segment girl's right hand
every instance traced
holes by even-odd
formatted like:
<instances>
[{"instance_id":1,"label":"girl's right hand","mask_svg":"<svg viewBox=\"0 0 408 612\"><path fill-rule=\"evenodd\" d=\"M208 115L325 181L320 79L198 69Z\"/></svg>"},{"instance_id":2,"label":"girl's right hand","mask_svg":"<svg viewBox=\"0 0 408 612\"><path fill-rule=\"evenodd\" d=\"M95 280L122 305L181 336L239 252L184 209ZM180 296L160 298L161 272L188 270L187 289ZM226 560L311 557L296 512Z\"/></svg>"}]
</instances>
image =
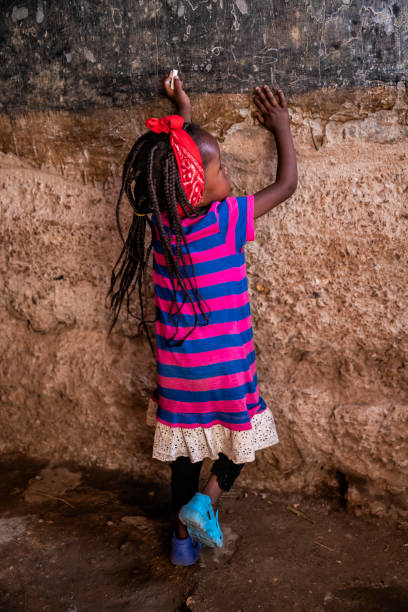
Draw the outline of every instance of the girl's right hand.
<instances>
[{"instance_id":1,"label":"girl's right hand","mask_svg":"<svg viewBox=\"0 0 408 612\"><path fill-rule=\"evenodd\" d=\"M278 130L283 127L288 127L290 122L286 100L282 90L278 89L278 94L279 100L276 99L267 85L263 85L263 92L260 87L256 87L254 91L254 101L261 112L256 112L256 116L259 122L267 129L272 132L280 131Z\"/></svg>"},{"instance_id":2,"label":"girl's right hand","mask_svg":"<svg viewBox=\"0 0 408 612\"><path fill-rule=\"evenodd\" d=\"M169 99L175 104L176 108L185 107L190 105L190 100L183 88L183 84L177 75L174 79L174 89L171 88L171 80L172 70L168 75L163 81L163 86L166 94Z\"/></svg>"}]
</instances>

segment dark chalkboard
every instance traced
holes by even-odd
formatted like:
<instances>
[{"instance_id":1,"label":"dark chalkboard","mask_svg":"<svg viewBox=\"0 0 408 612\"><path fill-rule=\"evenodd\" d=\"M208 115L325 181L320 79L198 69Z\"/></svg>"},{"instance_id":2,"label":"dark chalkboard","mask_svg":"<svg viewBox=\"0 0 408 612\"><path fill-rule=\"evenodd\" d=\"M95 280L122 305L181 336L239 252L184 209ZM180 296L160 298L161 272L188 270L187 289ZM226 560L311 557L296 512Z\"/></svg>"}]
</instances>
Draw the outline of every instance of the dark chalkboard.
<instances>
[{"instance_id":1,"label":"dark chalkboard","mask_svg":"<svg viewBox=\"0 0 408 612\"><path fill-rule=\"evenodd\" d=\"M392 83L407 79L408 15L408 0L255 0L169 0L164 2L140 0L32 0L19 2L1 2L0 43L0 111L7 112L43 109L79 109L130 105L157 94L161 78L170 68L178 68L190 92L246 92L262 82L281 87L287 94L330 86L350 87L367 86L376 82Z\"/></svg>"}]
</instances>

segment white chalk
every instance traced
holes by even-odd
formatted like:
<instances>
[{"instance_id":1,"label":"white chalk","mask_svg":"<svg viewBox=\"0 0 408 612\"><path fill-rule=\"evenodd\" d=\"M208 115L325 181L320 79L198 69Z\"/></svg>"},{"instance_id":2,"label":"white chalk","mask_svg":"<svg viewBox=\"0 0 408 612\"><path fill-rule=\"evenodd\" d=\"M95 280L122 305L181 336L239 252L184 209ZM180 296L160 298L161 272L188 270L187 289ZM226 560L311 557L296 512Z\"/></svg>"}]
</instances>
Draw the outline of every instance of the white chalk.
<instances>
[{"instance_id":1,"label":"white chalk","mask_svg":"<svg viewBox=\"0 0 408 612\"><path fill-rule=\"evenodd\" d=\"M173 69L171 72L171 81L170 85L171 89L174 89L174 82L175 76L176 78L178 74L178 70L177 69Z\"/></svg>"}]
</instances>

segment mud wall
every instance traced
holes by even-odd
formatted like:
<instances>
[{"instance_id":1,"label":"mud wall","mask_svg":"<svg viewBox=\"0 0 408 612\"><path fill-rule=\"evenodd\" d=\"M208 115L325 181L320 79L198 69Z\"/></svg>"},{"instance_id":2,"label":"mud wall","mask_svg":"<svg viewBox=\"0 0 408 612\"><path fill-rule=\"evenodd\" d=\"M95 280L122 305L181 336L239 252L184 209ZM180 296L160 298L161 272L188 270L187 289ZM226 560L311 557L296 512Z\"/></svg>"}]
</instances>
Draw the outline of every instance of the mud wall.
<instances>
[{"instance_id":1,"label":"mud wall","mask_svg":"<svg viewBox=\"0 0 408 612\"><path fill-rule=\"evenodd\" d=\"M260 453L239 477L244 484L290 493L342 495L353 511L407 518L408 514L407 469L407 331L408 115L408 99L405 81L373 83L366 71L364 86L340 87L334 69L330 71L333 87L322 87L321 80L309 81L301 91L286 88L298 161L299 184L296 193L286 202L256 221L256 241L246 247L260 390L274 414L281 443ZM124 107L128 89L118 103L112 97L104 101L78 94L88 108L76 108L75 96L57 111L52 91L34 87L41 77L32 82L31 97L8 95L10 106L0 117L1 250L0 255L0 332L2 343L0 410L0 453L18 452L53 462L72 461L122 469L154 478L169 478L169 466L151 458L153 431L144 422L147 399L155 383L155 366L147 341L124 316L108 339L109 312L105 300L112 266L121 250L113 213L123 159L150 115L168 113L172 107L159 96L149 101L144 93ZM230 79L221 86L208 78L209 87L220 93L201 93L205 79L195 79L192 68L184 80L192 79L193 118L218 137L232 176L234 194L254 192L274 180L276 164L275 140L252 119L249 86ZM27 18L9 8L9 25L23 28L41 4L45 19L48 4L30 3ZM317 12L307 1L289 16L291 28ZM76 84L86 87L103 92L103 82L84 73ZM358 4L327 4L348 20ZM372 16L396 15L396 8L382 2ZM303 46L304 60L312 62L315 51ZM41 55L43 66L53 65L46 55ZM246 3L223 3L237 10ZM149 68L145 78L159 79ZM284 14L285 3L274 2ZM186 2L184 15L193 14ZM225 36L235 29L229 23ZM161 3L168 12L173 5Z\"/></svg>"}]
</instances>

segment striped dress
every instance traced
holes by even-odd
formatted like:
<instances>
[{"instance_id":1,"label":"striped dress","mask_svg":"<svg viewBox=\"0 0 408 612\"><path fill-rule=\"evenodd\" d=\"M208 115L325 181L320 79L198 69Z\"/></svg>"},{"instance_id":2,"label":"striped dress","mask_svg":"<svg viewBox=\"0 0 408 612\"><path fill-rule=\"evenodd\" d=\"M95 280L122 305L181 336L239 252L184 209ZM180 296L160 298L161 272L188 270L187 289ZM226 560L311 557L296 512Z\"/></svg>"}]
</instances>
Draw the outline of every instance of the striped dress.
<instances>
[{"instance_id":1,"label":"striped dress","mask_svg":"<svg viewBox=\"0 0 408 612\"><path fill-rule=\"evenodd\" d=\"M174 461L179 455L188 456L193 463L208 457L215 460L221 451L236 463L255 461L255 451L279 442L272 413L259 394L244 249L245 242L254 240L254 197L250 195L214 202L202 216L194 219L183 218L182 222L192 259L199 293L204 303L203 308L209 318L208 324L198 308L198 325L179 347L174 341L181 339L194 327L194 311L191 303L187 300L180 309L177 334L169 346L166 342L177 329L171 323L169 313L172 297L172 287L157 228L157 219L152 215L155 233L153 261L153 277L155 294L157 357L157 406L155 414L155 431L152 457L162 461ZM162 219L168 235L168 217L163 212ZM182 303L183 291L177 291L178 308ZM193 292L189 290L191 297L196 302ZM191 276L191 265L186 268ZM187 253L183 244L182 253Z\"/></svg>"}]
</instances>

